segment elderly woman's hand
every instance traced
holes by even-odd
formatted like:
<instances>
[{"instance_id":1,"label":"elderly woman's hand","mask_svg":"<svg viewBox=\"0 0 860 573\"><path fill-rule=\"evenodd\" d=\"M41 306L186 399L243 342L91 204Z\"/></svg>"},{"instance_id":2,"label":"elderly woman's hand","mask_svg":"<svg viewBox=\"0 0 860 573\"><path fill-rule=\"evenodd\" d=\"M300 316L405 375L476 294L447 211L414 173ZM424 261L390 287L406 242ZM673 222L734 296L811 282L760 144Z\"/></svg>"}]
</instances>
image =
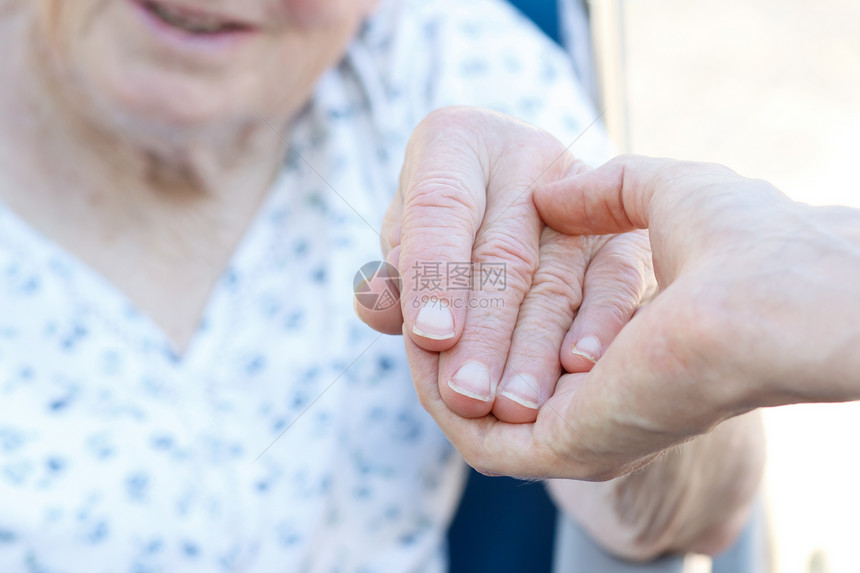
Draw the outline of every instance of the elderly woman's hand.
<instances>
[{"instance_id":1,"label":"elderly woman's hand","mask_svg":"<svg viewBox=\"0 0 860 573\"><path fill-rule=\"evenodd\" d=\"M476 418L492 413L504 422L534 422L541 406L553 394L563 366L570 372L587 372L638 307L653 282L647 237L642 231L609 237L563 235L544 226L531 197L535 187L588 169L573 158L555 138L535 128L499 114L470 108L449 108L431 114L416 130L409 144L399 190L387 214L382 233L387 260L399 269L402 280L401 305L380 312L357 305L360 317L379 331L405 334L420 348L431 352L434 360L411 362L417 378L433 377L448 408L461 417Z\"/></svg>"}]
</instances>

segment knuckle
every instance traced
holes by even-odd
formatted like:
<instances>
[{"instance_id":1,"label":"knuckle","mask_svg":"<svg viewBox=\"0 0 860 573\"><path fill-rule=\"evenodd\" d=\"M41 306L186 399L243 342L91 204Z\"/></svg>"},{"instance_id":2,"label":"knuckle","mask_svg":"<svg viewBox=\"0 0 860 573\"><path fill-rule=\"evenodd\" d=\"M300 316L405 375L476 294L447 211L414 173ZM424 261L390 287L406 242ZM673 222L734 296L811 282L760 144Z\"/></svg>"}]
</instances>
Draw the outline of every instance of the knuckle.
<instances>
[{"instance_id":1,"label":"knuckle","mask_svg":"<svg viewBox=\"0 0 860 573\"><path fill-rule=\"evenodd\" d=\"M548 318L554 321L562 321L566 324L570 322L574 314L579 308L582 302L582 291L578 282L566 282L563 277L549 269L540 269L535 278L534 284L528 294L525 303L528 314L524 311L525 316L540 316L542 320Z\"/></svg>"},{"instance_id":2,"label":"knuckle","mask_svg":"<svg viewBox=\"0 0 860 573\"><path fill-rule=\"evenodd\" d=\"M452 107L444 107L432 111L425 116L418 124L412 133L407 148L407 155L417 147L422 147L429 140L431 140L441 131L453 129L459 129L458 123L452 119L458 112L458 108Z\"/></svg>"},{"instance_id":3,"label":"knuckle","mask_svg":"<svg viewBox=\"0 0 860 573\"><path fill-rule=\"evenodd\" d=\"M540 251L540 263L534 275L533 282L529 295L529 300L546 301L553 305L567 303L574 312L582 303L582 278L586 267L585 246L586 238L561 235L553 231L549 233L545 230Z\"/></svg>"},{"instance_id":4,"label":"knuckle","mask_svg":"<svg viewBox=\"0 0 860 573\"><path fill-rule=\"evenodd\" d=\"M629 249L617 246L605 248L600 251L590 270L611 275L618 275L634 277L644 274L644 266L640 258L638 257Z\"/></svg>"},{"instance_id":5,"label":"knuckle","mask_svg":"<svg viewBox=\"0 0 860 573\"><path fill-rule=\"evenodd\" d=\"M497 130L508 132L515 130L531 132L537 136L545 138L560 146L559 141L548 133L517 119L498 112L479 107L464 105L453 105L432 110L419 124L415 131L422 134L438 134L448 137L453 133L475 131L482 129Z\"/></svg>"},{"instance_id":6,"label":"knuckle","mask_svg":"<svg viewBox=\"0 0 860 573\"><path fill-rule=\"evenodd\" d=\"M417 260L429 262L434 261L450 261L467 256L471 249L473 238L473 217L471 211L463 202L461 197L453 195L446 200L433 204L429 198L420 196L404 211L401 239L401 268L407 270Z\"/></svg>"},{"instance_id":7,"label":"knuckle","mask_svg":"<svg viewBox=\"0 0 860 573\"><path fill-rule=\"evenodd\" d=\"M624 282L618 283L587 283L584 290L583 310L589 313L601 314L606 319L612 319L616 321L626 321L640 305L643 292L641 288Z\"/></svg>"},{"instance_id":8,"label":"knuckle","mask_svg":"<svg viewBox=\"0 0 860 573\"><path fill-rule=\"evenodd\" d=\"M541 254L540 265L535 272L534 283L536 287L546 288L565 296L569 295L572 290L579 290L581 283L583 269L584 265L580 262L575 264L570 261L571 257L566 257L559 253L549 253L546 249L542 249Z\"/></svg>"},{"instance_id":9,"label":"knuckle","mask_svg":"<svg viewBox=\"0 0 860 573\"><path fill-rule=\"evenodd\" d=\"M629 264L620 261L609 268L595 269L586 277L585 288L594 290L599 289L602 296L610 296L615 295L617 299L638 301L646 285L645 276L641 269Z\"/></svg>"},{"instance_id":10,"label":"knuckle","mask_svg":"<svg viewBox=\"0 0 860 573\"><path fill-rule=\"evenodd\" d=\"M596 261L604 261L618 267L628 267L643 272L650 269L652 260L648 234L640 230L615 236L608 240L595 254Z\"/></svg>"},{"instance_id":11,"label":"knuckle","mask_svg":"<svg viewBox=\"0 0 860 573\"><path fill-rule=\"evenodd\" d=\"M465 187L463 179L455 174L440 175L436 174L422 178L411 185L407 190L404 200L404 209L408 215L409 211L423 210L432 210L441 209L445 211L450 210L461 213L472 213L475 209L474 199Z\"/></svg>"},{"instance_id":12,"label":"knuckle","mask_svg":"<svg viewBox=\"0 0 860 573\"><path fill-rule=\"evenodd\" d=\"M418 125L411 136L407 148L407 158L416 153L420 155L429 145L438 150L445 149L452 153L456 153L464 148L470 151L478 158L482 155L478 152L483 148L482 139L477 135L485 129L489 115L488 111L469 106L448 106L431 111Z\"/></svg>"},{"instance_id":13,"label":"knuckle","mask_svg":"<svg viewBox=\"0 0 860 573\"><path fill-rule=\"evenodd\" d=\"M523 238L515 235L513 229L497 229L490 233L486 234L478 240L473 251L473 257L476 262L504 263L505 267L507 288L513 287L519 292L526 293L532 284L533 277L538 267L538 251L536 243L531 244Z\"/></svg>"},{"instance_id":14,"label":"knuckle","mask_svg":"<svg viewBox=\"0 0 860 573\"><path fill-rule=\"evenodd\" d=\"M646 291L654 287L656 283L650 257L642 256L642 252L633 243L623 242L616 245L607 244L598 254L587 270L585 285L586 290L596 290L599 297L630 305L638 305Z\"/></svg>"},{"instance_id":15,"label":"knuckle","mask_svg":"<svg viewBox=\"0 0 860 573\"><path fill-rule=\"evenodd\" d=\"M399 264L399 270L403 284L403 292L408 292L406 286L419 284L424 285L436 285L439 290L444 286L445 264L449 262L459 262L462 242L453 237L448 237L432 240L428 237L428 233L418 233L422 238L421 243L415 244L408 238L404 238Z\"/></svg>"},{"instance_id":16,"label":"knuckle","mask_svg":"<svg viewBox=\"0 0 860 573\"><path fill-rule=\"evenodd\" d=\"M582 289L582 278L581 267L577 268L562 261L542 258L541 263L534 276L532 291L538 293L560 298L580 300Z\"/></svg>"},{"instance_id":17,"label":"knuckle","mask_svg":"<svg viewBox=\"0 0 860 573\"><path fill-rule=\"evenodd\" d=\"M417 129L421 131L425 131L437 129L449 130L464 125L464 123L482 118L485 114L478 108L462 105L455 105L438 108L432 111L421 121Z\"/></svg>"},{"instance_id":18,"label":"knuckle","mask_svg":"<svg viewBox=\"0 0 860 573\"><path fill-rule=\"evenodd\" d=\"M578 297L581 291L579 278L574 271L560 263L556 263L544 262L535 272L532 289L533 292L544 294L551 296L565 298Z\"/></svg>"},{"instance_id":19,"label":"knuckle","mask_svg":"<svg viewBox=\"0 0 860 573\"><path fill-rule=\"evenodd\" d=\"M425 245L424 238L428 236L439 237L450 237L453 243L461 241L468 241L469 245L460 245L469 250L474 239L474 230L478 213L484 207L477 204L455 177L443 177L437 176L420 181L413 186L405 198L402 219L402 242L406 242L409 238L417 238Z\"/></svg>"},{"instance_id":20,"label":"knuckle","mask_svg":"<svg viewBox=\"0 0 860 573\"><path fill-rule=\"evenodd\" d=\"M510 317L503 313L491 312L486 312L478 321L472 319L465 327L458 346L463 347L470 347L484 353L489 353L488 359L504 363L504 357L496 354L498 344L510 339L511 324ZM474 315L469 316L474 319Z\"/></svg>"}]
</instances>

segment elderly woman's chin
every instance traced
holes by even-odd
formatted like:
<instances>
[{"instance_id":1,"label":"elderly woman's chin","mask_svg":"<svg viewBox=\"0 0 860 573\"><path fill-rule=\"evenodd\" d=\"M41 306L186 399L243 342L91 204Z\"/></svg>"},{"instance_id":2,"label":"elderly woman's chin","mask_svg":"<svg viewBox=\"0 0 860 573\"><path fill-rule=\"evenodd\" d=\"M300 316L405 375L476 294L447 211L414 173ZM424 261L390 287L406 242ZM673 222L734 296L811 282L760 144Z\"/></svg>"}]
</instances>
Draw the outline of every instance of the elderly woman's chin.
<instances>
[{"instance_id":1,"label":"elderly woman's chin","mask_svg":"<svg viewBox=\"0 0 860 573\"><path fill-rule=\"evenodd\" d=\"M192 133L196 131L242 123L262 113L260 101L248 90L243 90L242 80L226 78L222 80L200 79L181 71L155 70L149 73L119 74L115 77L107 76L103 81L91 86L93 101L97 102L97 112L104 113L110 119L119 120L124 127L136 128L143 134L147 132L162 133L166 130Z\"/></svg>"},{"instance_id":2,"label":"elderly woman's chin","mask_svg":"<svg viewBox=\"0 0 860 573\"><path fill-rule=\"evenodd\" d=\"M292 116L307 100L318 77L341 57L345 46L375 2L371 0L226 0L215 2L208 0L83 0L59 4L62 0L40 0L38 4L45 8L39 28L56 70L60 70L60 83L71 88L73 108L83 101L92 102L95 119L119 122L124 131L142 129L194 131L194 129L246 124L262 116L277 120Z\"/></svg>"}]
</instances>

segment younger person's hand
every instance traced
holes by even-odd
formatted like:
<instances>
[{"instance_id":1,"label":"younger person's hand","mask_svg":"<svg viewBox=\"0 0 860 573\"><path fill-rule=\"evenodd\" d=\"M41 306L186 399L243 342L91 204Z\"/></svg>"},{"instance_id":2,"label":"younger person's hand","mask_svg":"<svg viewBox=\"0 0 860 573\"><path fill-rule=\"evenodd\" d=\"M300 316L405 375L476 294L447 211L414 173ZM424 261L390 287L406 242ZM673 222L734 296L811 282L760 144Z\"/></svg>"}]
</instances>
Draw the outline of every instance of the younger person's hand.
<instances>
[{"instance_id":1,"label":"younger person's hand","mask_svg":"<svg viewBox=\"0 0 860 573\"><path fill-rule=\"evenodd\" d=\"M757 407L808 401L836 401L860 399L860 214L857 210L837 207L813 207L794 203L766 182L746 179L721 166L623 156L594 171L575 175L535 190L535 201L545 221L557 230L574 235L649 228L660 293L624 327L590 373L564 375L532 425L510 425L494 419L466 420L452 414L440 398L434 379L423 374L428 360L416 346L407 342L418 391L423 403L471 465L491 473L537 477L612 478L645 464L661 451L707 432L726 419Z\"/></svg>"}]
</instances>

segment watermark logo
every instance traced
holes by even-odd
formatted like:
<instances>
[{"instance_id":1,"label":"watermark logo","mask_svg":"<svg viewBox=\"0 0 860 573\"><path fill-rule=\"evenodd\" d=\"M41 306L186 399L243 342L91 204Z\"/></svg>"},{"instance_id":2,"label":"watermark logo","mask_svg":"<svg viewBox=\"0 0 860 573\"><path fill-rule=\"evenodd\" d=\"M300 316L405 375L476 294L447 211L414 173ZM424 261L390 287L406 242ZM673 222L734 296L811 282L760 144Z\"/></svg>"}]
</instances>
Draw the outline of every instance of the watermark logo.
<instances>
[{"instance_id":1,"label":"watermark logo","mask_svg":"<svg viewBox=\"0 0 860 573\"><path fill-rule=\"evenodd\" d=\"M501 262L417 262L411 268L411 278L409 288L414 292L429 293L413 300L413 305L428 303L448 305L449 301L437 297L437 293L459 291L482 292L491 291L500 292L507 289L507 280L506 264ZM403 282L398 270L393 266L383 261L375 261L366 264L359 269L354 278L354 290L357 303L371 311L384 311L398 304ZM470 308L488 308L503 307L503 299L473 299L469 298ZM455 298L454 304L463 304L462 300Z\"/></svg>"},{"instance_id":2,"label":"watermark logo","mask_svg":"<svg viewBox=\"0 0 860 573\"><path fill-rule=\"evenodd\" d=\"M385 311L399 303L399 295L402 282L398 270L392 265L383 261L373 261L362 266L357 272L354 278L354 292L357 303L370 310L377 311Z\"/></svg>"},{"instance_id":3,"label":"watermark logo","mask_svg":"<svg viewBox=\"0 0 860 573\"><path fill-rule=\"evenodd\" d=\"M442 308L451 308L460 309L464 308L473 309L503 309L505 306L503 298L495 297L478 297L463 299L455 298L450 300L433 295L423 295L412 300L412 306L417 309L427 306Z\"/></svg>"},{"instance_id":4,"label":"watermark logo","mask_svg":"<svg viewBox=\"0 0 860 573\"><path fill-rule=\"evenodd\" d=\"M467 291L506 290L507 282L506 263L500 262L483 262L479 263L465 262L425 262L416 262L412 268L414 272L411 283L412 291L422 292L443 290L452 291L463 290Z\"/></svg>"}]
</instances>

